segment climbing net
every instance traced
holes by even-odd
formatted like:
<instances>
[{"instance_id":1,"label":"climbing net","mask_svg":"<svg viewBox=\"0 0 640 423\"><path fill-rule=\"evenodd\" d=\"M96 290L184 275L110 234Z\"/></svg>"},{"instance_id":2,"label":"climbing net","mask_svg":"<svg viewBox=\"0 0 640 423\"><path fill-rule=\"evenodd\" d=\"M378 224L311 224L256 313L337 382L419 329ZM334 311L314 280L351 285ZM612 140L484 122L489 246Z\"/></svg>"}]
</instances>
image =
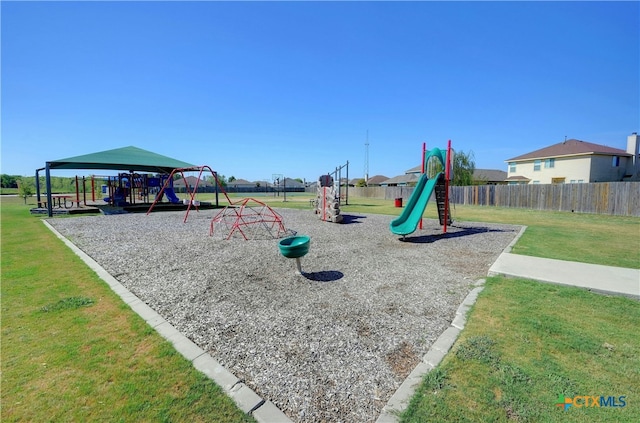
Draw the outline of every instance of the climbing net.
<instances>
[{"instance_id":1,"label":"climbing net","mask_svg":"<svg viewBox=\"0 0 640 423\"><path fill-rule=\"evenodd\" d=\"M272 239L276 239L289 235L293 232L285 229L282 217L270 207L261 201L251 198L246 198L239 204L227 206L212 218L210 229L210 236L218 235L224 237L228 240L234 237L241 237L245 240Z\"/></svg>"}]
</instances>

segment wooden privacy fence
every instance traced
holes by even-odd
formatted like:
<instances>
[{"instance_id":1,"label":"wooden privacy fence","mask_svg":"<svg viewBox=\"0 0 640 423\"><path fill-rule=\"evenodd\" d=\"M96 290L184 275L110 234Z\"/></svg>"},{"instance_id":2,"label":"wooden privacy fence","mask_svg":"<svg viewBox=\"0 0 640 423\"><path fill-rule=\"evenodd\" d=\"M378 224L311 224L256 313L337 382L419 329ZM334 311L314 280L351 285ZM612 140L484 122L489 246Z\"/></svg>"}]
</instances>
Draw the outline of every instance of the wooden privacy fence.
<instances>
[{"instance_id":1,"label":"wooden privacy fence","mask_svg":"<svg viewBox=\"0 0 640 423\"><path fill-rule=\"evenodd\" d=\"M546 210L629 216L640 216L640 182L620 182L557 184L499 185L461 186L450 187L450 201L455 204L492 206ZM395 187L349 187L349 195L353 197L378 198L390 200L400 197L407 201L413 191L414 187Z\"/></svg>"},{"instance_id":2,"label":"wooden privacy fence","mask_svg":"<svg viewBox=\"0 0 640 423\"><path fill-rule=\"evenodd\" d=\"M629 216L640 216L640 182L607 182L600 183L546 184L506 185L458 186L451 187L450 196L451 202L457 204L478 205L562 211Z\"/></svg>"}]
</instances>

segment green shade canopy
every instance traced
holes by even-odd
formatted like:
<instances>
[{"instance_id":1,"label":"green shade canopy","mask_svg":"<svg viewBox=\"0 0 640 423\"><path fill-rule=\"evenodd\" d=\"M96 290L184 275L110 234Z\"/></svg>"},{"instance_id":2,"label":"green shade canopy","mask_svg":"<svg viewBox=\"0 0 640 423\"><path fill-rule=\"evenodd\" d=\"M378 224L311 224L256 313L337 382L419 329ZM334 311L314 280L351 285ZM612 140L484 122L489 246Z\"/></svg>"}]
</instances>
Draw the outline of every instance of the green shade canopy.
<instances>
[{"instance_id":1,"label":"green shade canopy","mask_svg":"<svg viewBox=\"0 0 640 423\"><path fill-rule=\"evenodd\" d=\"M174 169L194 167L195 165L181 161L145 150L132 146L120 148L47 162L49 169L103 169L114 170L137 171L156 173L171 173Z\"/></svg>"}]
</instances>

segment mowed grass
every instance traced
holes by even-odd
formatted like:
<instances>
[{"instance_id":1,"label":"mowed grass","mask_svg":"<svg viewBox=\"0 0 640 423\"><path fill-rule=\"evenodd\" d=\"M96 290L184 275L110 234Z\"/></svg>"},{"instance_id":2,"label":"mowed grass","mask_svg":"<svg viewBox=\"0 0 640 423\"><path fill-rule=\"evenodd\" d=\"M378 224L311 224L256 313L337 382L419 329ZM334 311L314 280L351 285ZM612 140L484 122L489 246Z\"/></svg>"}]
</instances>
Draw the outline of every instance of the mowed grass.
<instances>
[{"instance_id":1,"label":"mowed grass","mask_svg":"<svg viewBox=\"0 0 640 423\"><path fill-rule=\"evenodd\" d=\"M241 421L247 418L210 382L198 373L115 297L110 290L33 216L19 198L10 208L3 198L2 209L2 421L101 420L188 421ZM630 299L602 296L577 289L527 281L491 278L469 316L469 323L443 363L428 375L401 419L408 422L436 421L635 421L638 414L640 349L636 331L640 320L639 303ZM454 206L454 220L522 224L530 227L515 247L523 254L539 255L533 247L554 258L572 260L572 249L589 249L587 260L596 263L638 268L639 250L637 238L640 219L472 206ZM559 395L572 398L576 395L626 397L626 407L575 407L565 412L555 406ZM352 198L342 208L344 214L377 213L396 215L402 210L394 207L392 200ZM268 196L256 197L272 206L311 210L308 195L287 195L287 203L281 198ZM424 215L436 219L435 206L429 205ZM532 228L539 228L539 236L526 238ZM588 248L579 244L596 242Z\"/></svg>"},{"instance_id":2,"label":"mowed grass","mask_svg":"<svg viewBox=\"0 0 640 423\"><path fill-rule=\"evenodd\" d=\"M640 304L628 298L603 296L575 288L495 277L489 278L470 315L466 326L451 351L439 366L426 375L408 407L401 416L401 422L449 422L453 421L532 422L637 422L640 411L640 342L636 333L640 323ZM559 396L570 398L589 396L589 400L580 399L566 411L556 406ZM617 407L594 406L593 397L605 397L611 406L610 397L614 397Z\"/></svg>"},{"instance_id":3,"label":"mowed grass","mask_svg":"<svg viewBox=\"0 0 640 423\"><path fill-rule=\"evenodd\" d=\"M453 217L463 221L491 222L526 225L527 229L511 252L518 254L580 262L631 268L640 268L640 218L636 217L615 216L507 208L475 206L463 206L455 205Z\"/></svg>"},{"instance_id":4,"label":"mowed grass","mask_svg":"<svg viewBox=\"0 0 640 423\"><path fill-rule=\"evenodd\" d=\"M236 422L251 421L216 384L199 372L135 313L43 224L40 217L31 216L22 199L4 197L1 204L2 382L1 421L143 421Z\"/></svg>"}]
</instances>

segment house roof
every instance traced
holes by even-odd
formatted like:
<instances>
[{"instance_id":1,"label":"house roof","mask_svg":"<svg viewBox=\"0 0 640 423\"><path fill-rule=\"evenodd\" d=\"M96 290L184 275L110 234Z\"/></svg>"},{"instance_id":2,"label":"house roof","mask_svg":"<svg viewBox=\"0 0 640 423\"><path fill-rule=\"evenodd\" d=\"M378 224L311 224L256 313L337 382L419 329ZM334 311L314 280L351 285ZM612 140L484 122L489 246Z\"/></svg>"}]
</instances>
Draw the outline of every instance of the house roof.
<instances>
[{"instance_id":1,"label":"house roof","mask_svg":"<svg viewBox=\"0 0 640 423\"><path fill-rule=\"evenodd\" d=\"M284 186L291 188L297 188L304 187L304 183L302 183L296 180L291 178L285 177L285 181L281 181L280 185L278 186L282 187L284 182Z\"/></svg>"},{"instance_id":2,"label":"house roof","mask_svg":"<svg viewBox=\"0 0 640 423\"><path fill-rule=\"evenodd\" d=\"M369 185L378 185L389 178L383 175L374 175L376 176L369 177L367 183ZM357 185L360 181L364 181L364 178L352 178L349 183L353 185Z\"/></svg>"},{"instance_id":3,"label":"house roof","mask_svg":"<svg viewBox=\"0 0 640 423\"><path fill-rule=\"evenodd\" d=\"M506 171L493 169L475 169L473 173L473 179L479 181L486 181L490 182L503 181L507 178L508 174Z\"/></svg>"},{"instance_id":4,"label":"house roof","mask_svg":"<svg viewBox=\"0 0 640 423\"><path fill-rule=\"evenodd\" d=\"M126 147L56 160L47 162L50 169L93 169L135 171L140 171L156 173L171 173L174 169L183 168L196 167L194 165L132 146Z\"/></svg>"},{"instance_id":5,"label":"house roof","mask_svg":"<svg viewBox=\"0 0 640 423\"><path fill-rule=\"evenodd\" d=\"M383 182L384 182L389 179L389 178L383 175L375 175L375 176L368 178L367 184L371 185L374 184L380 184Z\"/></svg>"},{"instance_id":6,"label":"house roof","mask_svg":"<svg viewBox=\"0 0 640 423\"><path fill-rule=\"evenodd\" d=\"M523 176L515 175L513 176L511 176L503 180L508 181L528 181L532 180Z\"/></svg>"},{"instance_id":7,"label":"house roof","mask_svg":"<svg viewBox=\"0 0 640 423\"><path fill-rule=\"evenodd\" d=\"M240 179L234 179L233 181L229 182L227 182L227 185L231 186L240 185L248 185L255 186L255 183L239 178Z\"/></svg>"},{"instance_id":8,"label":"house roof","mask_svg":"<svg viewBox=\"0 0 640 423\"><path fill-rule=\"evenodd\" d=\"M405 184L417 182L419 178L418 174L414 173L410 173L408 174L400 175L386 180L381 183L381 184L385 185L394 184Z\"/></svg>"},{"instance_id":9,"label":"house roof","mask_svg":"<svg viewBox=\"0 0 640 423\"><path fill-rule=\"evenodd\" d=\"M519 161L557 157L564 156L581 155L598 154L622 156L630 156L625 150L614 148L603 145L591 143L575 139L570 139L565 141L506 160L507 161Z\"/></svg>"},{"instance_id":10,"label":"house roof","mask_svg":"<svg viewBox=\"0 0 640 423\"><path fill-rule=\"evenodd\" d=\"M185 186L185 183L188 183L190 187L195 187L196 183L198 183L198 187L207 187L212 186L212 184L204 179L200 179L198 182L198 178L194 176L186 176L186 177L174 180L173 185L178 187Z\"/></svg>"},{"instance_id":11,"label":"house roof","mask_svg":"<svg viewBox=\"0 0 640 423\"><path fill-rule=\"evenodd\" d=\"M304 183L294 179L286 178L287 182L287 186L294 187L304 187L305 185Z\"/></svg>"}]
</instances>

